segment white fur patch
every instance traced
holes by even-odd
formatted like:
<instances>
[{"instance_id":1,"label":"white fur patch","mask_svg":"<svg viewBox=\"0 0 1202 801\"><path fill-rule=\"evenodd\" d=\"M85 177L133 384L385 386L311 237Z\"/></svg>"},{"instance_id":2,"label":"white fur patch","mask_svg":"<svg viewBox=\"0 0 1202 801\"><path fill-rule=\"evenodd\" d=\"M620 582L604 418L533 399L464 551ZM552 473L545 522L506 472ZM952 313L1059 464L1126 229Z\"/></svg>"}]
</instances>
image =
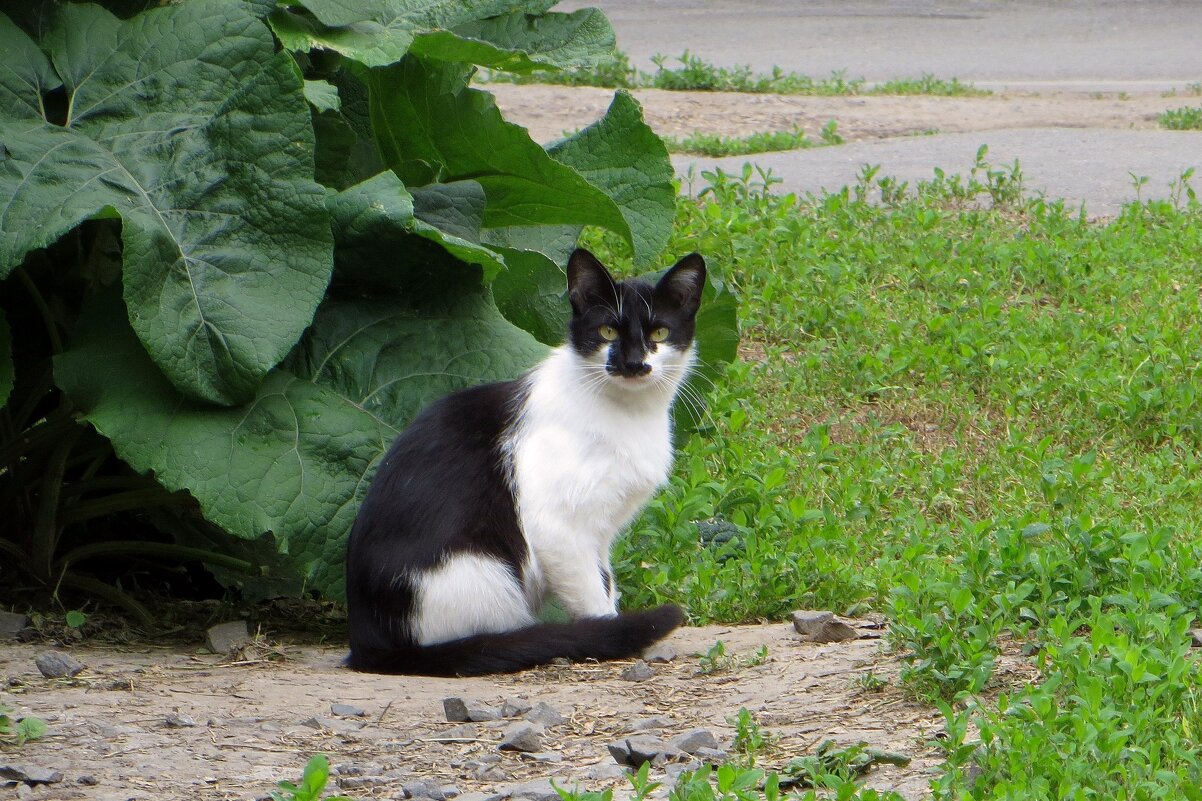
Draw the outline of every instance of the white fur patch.
<instances>
[{"instance_id":1,"label":"white fur patch","mask_svg":"<svg viewBox=\"0 0 1202 801\"><path fill-rule=\"evenodd\" d=\"M493 558L467 553L459 553L450 557L441 565L420 575L415 595L414 633L419 644L430 645L476 634L508 631L532 625L535 621L522 586L505 564Z\"/></svg>"},{"instance_id":2,"label":"white fur patch","mask_svg":"<svg viewBox=\"0 0 1202 801\"><path fill-rule=\"evenodd\" d=\"M693 360L692 350L683 353L666 345L647 355L652 373L634 379L606 374L604 348L593 358L583 359L568 345L555 350L529 377L529 396L506 448L512 459L513 484L518 502L519 520L537 568L537 579L558 597L572 616L616 615L617 593L609 594L600 570L609 568L609 549L617 533L628 524L668 476L672 460L670 403Z\"/></svg>"}]
</instances>

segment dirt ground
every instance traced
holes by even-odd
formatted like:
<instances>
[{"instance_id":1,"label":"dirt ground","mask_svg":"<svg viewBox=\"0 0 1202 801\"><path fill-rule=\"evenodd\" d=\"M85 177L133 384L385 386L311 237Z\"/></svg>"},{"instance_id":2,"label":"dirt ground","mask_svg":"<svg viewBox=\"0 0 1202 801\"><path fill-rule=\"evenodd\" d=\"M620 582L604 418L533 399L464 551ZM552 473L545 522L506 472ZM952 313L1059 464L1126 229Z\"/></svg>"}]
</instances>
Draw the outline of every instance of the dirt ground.
<instances>
[{"instance_id":1,"label":"dirt ground","mask_svg":"<svg viewBox=\"0 0 1202 801\"><path fill-rule=\"evenodd\" d=\"M1158 92L1115 93L1054 91L1040 92L1006 92L982 97L878 96L814 97L654 90L637 90L633 92L643 106L648 124L661 135L681 138L695 131L741 137L756 132L801 128L817 143L823 126L835 119L838 133L848 142L917 135L1050 127L1126 129L1157 128L1156 116L1165 110L1199 103L1198 97L1164 96ZM536 141L546 142L583 127L602 115L612 98L613 90L578 87L492 85L487 88L494 93L505 117L528 128Z\"/></svg>"},{"instance_id":2,"label":"dirt ground","mask_svg":"<svg viewBox=\"0 0 1202 801\"><path fill-rule=\"evenodd\" d=\"M669 639L680 655L642 682L619 678L627 663L550 667L513 676L459 680L359 675L342 668L343 642L320 647L279 644L231 659L188 647L82 645L68 650L88 667L74 679L44 680L33 662L46 645L0 645L0 670L6 681L0 701L50 724L47 738L0 753L0 762L62 772L61 781L20 792L38 799L95 799L99 801L263 798L280 779L296 780L309 756L325 752L353 798L403 798L404 787L420 780L437 786L452 785L475 801L512 793L517 785L550 777L561 785L592 789L615 788L617 798L629 797L628 784L614 774L607 744L620 739L637 719L663 715L662 726L646 733L665 739L698 726L710 729L729 747L734 731L729 719L746 707L775 739L758 762L777 768L829 738L841 744L864 743L911 757L908 767L880 766L869 772L864 784L922 799L942 760L933 739L943 729L939 712L911 701L896 683L901 663L884 649L878 630L864 628L865 639L823 646L802 642L788 624L684 629ZM659 133L680 136L696 131L738 134L800 126L813 136L832 118L847 141L923 134L1038 126L1093 128L1153 128L1158 112L1193 101L1158 94L1098 95L1084 93L1004 94L981 98L887 97L816 98L638 91L649 122ZM504 113L544 142L587 124L602 114L613 94L607 90L492 85ZM455 724L446 722L441 700L449 695L496 705L511 697L548 703L569 720L547 730L540 759L496 750L506 722ZM720 639L731 654L747 657L767 646L764 663L702 675L698 656ZM342 717L331 712L333 702L361 707L365 717ZM499 758L488 778L478 778L480 763ZM18 797L17 787L0 785L0 797ZM1016 661L1009 679L1023 681L1023 667Z\"/></svg>"},{"instance_id":3,"label":"dirt ground","mask_svg":"<svg viewBox=\"0 0 1202 801\"><path fill-rule=\"evenodd\" d=\"M74 679L44 679L34 667L34 658L46 645L9 645L0 650L0 670L8 681L3 699L20 713L40 716L51 728L46 738L0 755L0 761L62 772L62 781L37 787L32 798L130 800L262 798L282 778L296 780L310 755L324 752L350 782L344 791L356 798L401 798L405 786L419 780L437 786L454 785L460 793L506 794L524 783L550 777L562 786L598 789L614 786L620 799L630 786L613 772L607 744L629 736L633 722L657 715L667 719L643 734L664 739L698 727L710 729L728 749L734 730L729 720L745 707L776 740L759 757L760 764L779 767L830 738L843 746L863 742L913 759L907 768L883 765L868 774L865 784L921 799L941 760L932 739L943 728L939 714L908 699L896 682L900 663L884 651L879 629L866 622L857 641L823 645L803 642L789 624L686 628L668 639L679 655L672 662L653 665L654 677L638 682L618 677L630 663L557 665L512 676L466 680L355 675L341 665L343 647L279 647L222 658L197 648L77 647L70 652L88 667ZM461 724L446 722L441 699L452 695L500 707L508 697L549 704L568 720L546 730L544 761L496 750L504 727L513 721ZM702 674L699 656L721 639L728 654L750 662L760 647L767 647L766 662ZM489 779L475 779L467 762L488 755L500 755L499 772ZM359 707L366 717L340 717L330 711L333 702ZM377 776L359 787L354 777Z\"/></svg>"}]
</instances>

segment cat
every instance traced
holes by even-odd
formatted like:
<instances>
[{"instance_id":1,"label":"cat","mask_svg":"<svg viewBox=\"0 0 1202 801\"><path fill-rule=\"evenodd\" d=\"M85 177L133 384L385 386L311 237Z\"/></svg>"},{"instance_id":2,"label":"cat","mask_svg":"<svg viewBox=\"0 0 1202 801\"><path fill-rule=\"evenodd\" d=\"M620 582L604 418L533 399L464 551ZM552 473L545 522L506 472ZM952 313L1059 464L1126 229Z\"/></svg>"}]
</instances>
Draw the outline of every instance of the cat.
<instances>
[{"instance_id":1,"label":"cat","mask_svg":"<svg viewBox=\"0 0 1202 801\"><path fill-rule=\"evenodd\" d=\"M360 509L348 543L347 580L350 668L364 672L455 676L515 672L560 658L609 660L633 657L682 623L682 612L673 605L620 614L610 557L611 542L666 480L672 463L671 405L693 362L695 320L707 274L704 259L696 253L683 257L654 285L636 279L616 281L592 253L577 248L567 262L567 286L571 312L567 341L521 378L457 391L426 407L399 436L383 460ZM548 593L558 599L572 622L540 623L537 616Z\"/></svg>"}]
</instances>

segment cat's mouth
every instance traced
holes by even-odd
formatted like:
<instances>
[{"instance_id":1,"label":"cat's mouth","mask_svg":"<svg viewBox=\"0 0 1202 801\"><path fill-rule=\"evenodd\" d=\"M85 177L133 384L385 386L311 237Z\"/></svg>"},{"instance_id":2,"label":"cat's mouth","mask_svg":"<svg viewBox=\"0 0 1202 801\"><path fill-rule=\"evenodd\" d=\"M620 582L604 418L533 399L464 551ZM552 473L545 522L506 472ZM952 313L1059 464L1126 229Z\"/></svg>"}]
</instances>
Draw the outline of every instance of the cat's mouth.
<instances>
[{"instance_id":1,"label":"cat's mouth","mask_svg":"<svg viewBox=\"0 0 1202 801\"><path fill-rule=\"evenodd\" d=\"M607 372L612 376L630 381L635 381L645 378L651 374L652 370L651 364L644 364L635 365L627 365L622 367L612 366L607 366Z\"/></svg>"}]
</instances>

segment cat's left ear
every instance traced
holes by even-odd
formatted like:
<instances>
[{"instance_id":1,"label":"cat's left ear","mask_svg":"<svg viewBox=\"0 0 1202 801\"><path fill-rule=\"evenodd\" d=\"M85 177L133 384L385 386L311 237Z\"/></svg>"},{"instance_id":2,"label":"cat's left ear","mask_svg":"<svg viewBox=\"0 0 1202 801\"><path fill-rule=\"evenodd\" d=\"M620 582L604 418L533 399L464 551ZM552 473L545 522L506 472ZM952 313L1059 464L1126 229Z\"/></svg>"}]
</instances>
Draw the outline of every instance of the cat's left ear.
<instances>
[{"instance_id":1,"label":"cat's left ear","mask_svg":"<svg viewBox=\"0 0 1202 801\"><path fill-rule=\"evenodd\" d=\"M678 261L660 280L653 291L656 300L677 308L686 316L694 316L699 308L706 277L706 268L704 260L699 253L691 253Z\"/></svg>"}]
</instances>

